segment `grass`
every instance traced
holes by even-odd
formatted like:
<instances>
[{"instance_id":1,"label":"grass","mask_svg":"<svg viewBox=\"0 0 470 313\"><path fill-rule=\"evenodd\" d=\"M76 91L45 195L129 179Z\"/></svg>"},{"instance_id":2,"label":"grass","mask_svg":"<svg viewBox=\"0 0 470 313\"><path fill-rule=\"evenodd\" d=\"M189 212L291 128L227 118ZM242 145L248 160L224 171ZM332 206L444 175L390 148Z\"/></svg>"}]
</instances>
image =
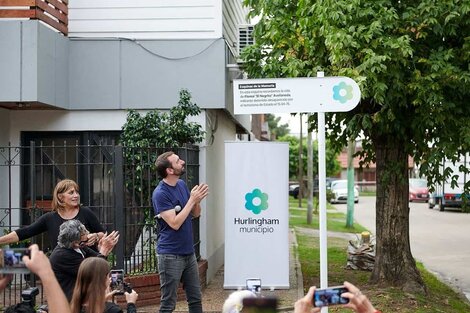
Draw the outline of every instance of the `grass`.
<instances>
[{"instance_id":1,"label":"grass","mask_svg":"<svg viewBox=\"0 0 470 313\"><path fill-rule=\"evenodd\" d=\"M290 213L289 223L290 227L298 226L308 228L315 229L319 228L318 212L317 214L312 214L312 221L311 225L307 224L307 201L303 199L301 208L298 207L298 199L294 199L293 197L290 197L289 202L289 215ZM328 203L327 206L327 228L329 231L342 232L359 233L367 229L356 223L353 226L353 228L346 228L346 215L342 213L336 211L333 206ZM314 202L314 208L316 203Z\"/></svg>"},{"instance_id":2,"label":"grass","mask_svg":"<svg viewBox=\"0 0 470 313\"><path fill-rule=\"evenodd\" d=\"M379 287L368 283L370 272L349 270L345 268L347 257L347 240L329 236L328 241L328 280L330 286L342 284L346 280L358 286L371 300L376 308L380 309L384 313L392 312L409 313L444 313L470 312L470 304L463 297L448 286L437 279L434 275L427 271L421 263L417 264L428 290L428 295L414 295L408 294L398 288L390 287ZM290 209L290 226L296 228L299 259L301 265L304 286L307 292L308 287L313 285L320 286L320 263L318 235L308 229L318 227L318 220L315 215L312 225L306 225L306 217L299 217L306 209L306 205L301 209L297 208L298 200ZM343 214L328 210L328 230L332 230L346 232L350 230L340 226L339 220ZM329 312L351 312L351 310L338 307L330 307ZM354 233L364 228L356 223Z\"/></svg>"},{"instance_id":3,"label":"grass","mask_svg":"<svg viewBox=\"0 0 470 313\"><path fill-rule=\"evenodd\" d=\"M374 191L361 191L360 194L361 198L363 196L376 196L376 192Z\"/></svg>"}]
</instances>

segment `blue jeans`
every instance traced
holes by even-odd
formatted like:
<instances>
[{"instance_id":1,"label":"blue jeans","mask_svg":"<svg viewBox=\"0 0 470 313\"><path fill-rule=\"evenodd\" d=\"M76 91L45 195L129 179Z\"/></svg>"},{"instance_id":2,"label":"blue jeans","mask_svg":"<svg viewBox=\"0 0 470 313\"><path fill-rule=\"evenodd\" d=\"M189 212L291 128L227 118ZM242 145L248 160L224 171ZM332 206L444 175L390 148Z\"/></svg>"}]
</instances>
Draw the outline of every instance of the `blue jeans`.
<instances>
[{"instance_id":1,"label":"blue jeans","mask_svg":"<svg viewBox=\"0 0 470 313\"><path fill-rule=\"evenodd\" d=\"M161 301L160 308L160 313L173 312L175 308L177 299L177 291L180 281L182 281L186 296L190 313L202 313L202 300L199 277L198 266L195 254L189 255L158 254L158 267L160 278Z\"/></svg>"}]
</instances>

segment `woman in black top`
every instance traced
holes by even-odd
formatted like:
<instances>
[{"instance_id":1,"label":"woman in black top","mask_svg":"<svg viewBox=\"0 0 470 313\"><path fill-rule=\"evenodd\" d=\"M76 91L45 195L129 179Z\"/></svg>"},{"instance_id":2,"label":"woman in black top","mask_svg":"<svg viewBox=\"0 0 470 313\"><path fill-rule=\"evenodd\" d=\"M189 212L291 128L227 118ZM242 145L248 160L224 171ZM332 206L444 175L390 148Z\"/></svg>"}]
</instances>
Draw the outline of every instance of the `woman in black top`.
<instances>
[{"instance_id":1,"label":"woman in black top","mask_svg":"<svg viewBox=\"0 0 470 313\"><path fill-rule=\"evenodd\" d=\"M53 211L44 214L31 224L20 229L15 230L4 236L0 236L0 245L3 245L17 242L45 232L49 233L48 234L51 249L56 246L59 233L59 228L62 223L68 220L75 219L80 220L90 232L87 245L91 246L98 242L103 236L105 231L95 215L88 207L80 207L80 198L78 185L72 180L68 179L64 179L57 184L54 190L52 204Z\"/></svg>"},{"instance_id":2,"label":"woman in black top","mask_svg":"<svg viewBox=\"0 0 470 313\"><path fill-rule=\"evenodd\" d=\"M113 293L108 293L111 280L110 277L110 269L107 261L98 257L89 257L82 261L79 269L75 286L73 293L71 304L72 313L123 313L122 309L113 302L106 302L106 298ZM127 304L127 313L137 313L135 304L138 295L133 289L131 293L125 293Z\"/></svg>"}]
</instances>

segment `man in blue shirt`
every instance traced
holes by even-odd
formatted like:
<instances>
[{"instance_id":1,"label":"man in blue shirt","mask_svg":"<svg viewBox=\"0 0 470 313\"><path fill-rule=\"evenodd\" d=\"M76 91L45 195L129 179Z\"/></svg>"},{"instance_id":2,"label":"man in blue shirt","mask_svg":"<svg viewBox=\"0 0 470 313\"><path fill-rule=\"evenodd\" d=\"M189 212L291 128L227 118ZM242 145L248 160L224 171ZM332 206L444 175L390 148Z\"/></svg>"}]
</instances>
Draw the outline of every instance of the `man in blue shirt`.
<instances>
[{"instance_id":1,"label":"man in blue shirt","mask_svg":"<svg viewBox=\"0 0 470 313\"><path fill-rule=\"evenodd\" d=\"M158 174L162 179L152 194L152 201L159 228L157 247L158 268L160 277L161 300L160 313L173 312L176 306L178 285L182 280L190 313L202 313L202 303L198 267L194 249L192 223L192 217L198 217L201 212L200 202L208 195L208 186L204 184L196 185L190 192L185 182L179 178L185 171L185 161L181 159L172 151L159 155L155 163Z\"/></svg>"}]
</instances>

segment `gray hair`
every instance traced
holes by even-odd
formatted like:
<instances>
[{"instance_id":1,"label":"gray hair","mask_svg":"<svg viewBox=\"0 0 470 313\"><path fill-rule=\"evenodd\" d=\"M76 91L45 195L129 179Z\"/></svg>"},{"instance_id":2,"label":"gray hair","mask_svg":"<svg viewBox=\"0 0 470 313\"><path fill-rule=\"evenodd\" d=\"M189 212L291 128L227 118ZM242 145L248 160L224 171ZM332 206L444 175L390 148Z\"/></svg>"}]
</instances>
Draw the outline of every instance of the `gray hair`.
<instances>
[{"instance_id":1,"label":"gray hair","mask_svg":"<svg viewBox=\"0 0 470 313\"><path fill-rule=\"evenodd\" d=\"M73 219L65 222L61 224L59 232L57 246L67 248L72 248L74 242L80 241L81 236L88 233L88 231L84 225L78 220Z\"/></svg>"}]
</instances>

